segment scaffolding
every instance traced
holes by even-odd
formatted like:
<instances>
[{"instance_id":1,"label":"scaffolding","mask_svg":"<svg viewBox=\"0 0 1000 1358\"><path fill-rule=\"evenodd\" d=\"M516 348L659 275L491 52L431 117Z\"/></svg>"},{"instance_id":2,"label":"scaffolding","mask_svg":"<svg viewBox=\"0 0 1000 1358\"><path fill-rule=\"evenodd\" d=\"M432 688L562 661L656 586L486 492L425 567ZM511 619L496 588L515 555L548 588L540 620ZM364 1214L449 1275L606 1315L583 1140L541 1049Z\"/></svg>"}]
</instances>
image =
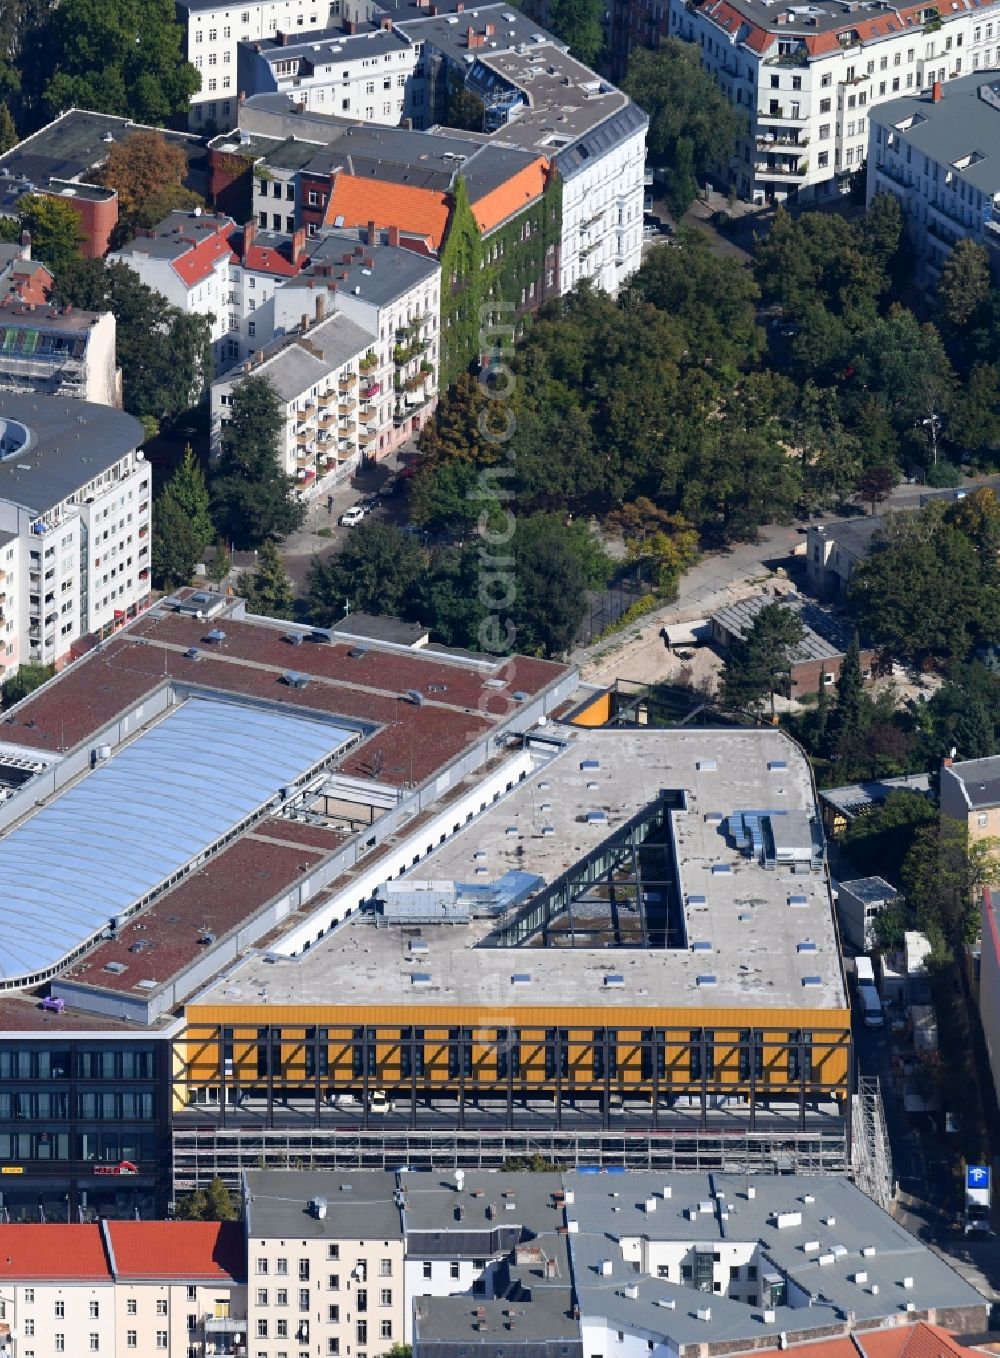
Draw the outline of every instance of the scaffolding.
<instances>
[{"instance_id":1,"label":"scaffolding","mask_svg":"<svg viewBox=\"0 0 1000 1358\"><path fill-rule=\"evenodd\" d=\"M895 1194L891 1153L878 1077L860 1077L858 1092L852 1096L852 1126L853 1130L852 1153L852 1166L855 1182L870 1198L887 1211L891 1210Z\"/></svg>"},{"instance_id":2,"label":"scaffolding","mask_svg":"<svg viewBox=\"0 0 1000 1358\"><path fill-rule=\"evenodd\" d=\"M205 1187L216 1177L235 1190L245 1169L387 1170L404 1166L437 1170L460 1168L490 1170L537 1157L565 1168L597 1166L670 1172L715 1172L737 1174L845 1174L849 1167L847 1124L832 1121L803 1133L776 1129L768 1132L682 1133L657 1136L600 1132L510 1131L463 1133L458 1131L271 1129L173 1128L173 1185L175 1195Z\"/></svg>"}]
</instances>

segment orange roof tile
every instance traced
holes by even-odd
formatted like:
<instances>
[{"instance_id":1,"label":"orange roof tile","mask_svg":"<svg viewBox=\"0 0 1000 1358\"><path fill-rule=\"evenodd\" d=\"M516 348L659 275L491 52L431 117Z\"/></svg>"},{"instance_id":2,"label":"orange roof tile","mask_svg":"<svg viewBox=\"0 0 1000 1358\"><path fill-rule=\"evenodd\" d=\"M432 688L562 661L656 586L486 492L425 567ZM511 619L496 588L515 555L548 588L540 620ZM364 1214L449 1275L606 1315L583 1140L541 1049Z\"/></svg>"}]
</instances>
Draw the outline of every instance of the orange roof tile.
<instances>
[{"instance_id":1,"label":"orange roof tile","mask_svg":"<svg viewBox=\"0 0 1000 1358\"><path fill-rule=\"evenodd\" d=\"M0 1226L0 1277L18 1281L44 1280L57 1281L111 1281L111 1275L99 1224L52 1224L21 1224Z\"/></svg>"},{"instance_id":2,"label":"orange roof tile","mask_svg":"<svg viewBox=\"0 0 1000 1358\"><path fill-rule=\"evenodd\" d=\"M343 226L349 228L367 225L370 220L381 226L397 226L403 233L427 239L435 250L440 249L450 214L450 207L447 194L419 187L358 178L339 172L336 176L326 210L324 225L331 226L341 217Z\"/></svg>"},{"instance_id":3,"label":"orange roof tile","mask_svg":"<svg viewBox=\"0 0 1000 1358\"><path fill-rule=\"evenodd\" d=\"M239 1223L159 1221L110 1221L105 1224L109 1233L118 1279L175 1279L183 1281L206 1280L212 1282L239 1281L245 1276L243 1230Z\"/></svg>"},{"instance_id":4,"label":"orange roof tile","mask_svg":"<svg viewBox=\"0 0 1000 1358\"><path fill-rule=\"evenodd\" d=\"M210 277L219 258L231 257L231 249L227 240L234 227L234 223L229 222L217 232L192 246L192 248L172 261L173 268L181 279L189 288Z\"/></svg>"},{"instance_id":5,"label":"orange roof tile","mask_svg":"<svg viewBox=\"0 0 1000 1358\"><path fill-rule=\"evenodd\" d=\"M860 1333L856 1337L867 1358L964 1358L972 1352L964 1348L943 1328L924 1322L919 1322L911 1326L901 1326L889 1329Z\"/></svg>"},{"instance_id":6,"label":"orange roof tile","mask_svg":"<svg viewBox=\"0 0 1000 1358\"><path fill-rule=\"evenodd\" d=\"M534 161L470 206L481 232L491 231L512 216L526 205L540 197L545 190L550 162L544 157L537 157Z\"/></svg>"}]
</instances>

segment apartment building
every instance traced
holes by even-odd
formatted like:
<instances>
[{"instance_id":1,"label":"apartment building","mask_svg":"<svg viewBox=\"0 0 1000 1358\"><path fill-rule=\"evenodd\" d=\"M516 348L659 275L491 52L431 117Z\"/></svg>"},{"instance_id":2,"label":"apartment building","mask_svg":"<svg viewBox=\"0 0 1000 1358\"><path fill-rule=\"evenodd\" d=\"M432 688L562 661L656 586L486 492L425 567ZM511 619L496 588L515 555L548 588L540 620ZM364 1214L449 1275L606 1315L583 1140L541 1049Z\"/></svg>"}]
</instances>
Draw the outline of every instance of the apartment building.
<instances>
[{"instance_id":1,"label":"apartment building","mask_svg":"<svg viewBox=\"0 0 1000 1358\"><path fill-rule=\"evenodd\" d=\"M34 277L25 281L20 290L0 299L0 390L43 395L68 396L101 405L121 407L121 373L116 361L116 319L112 312L95 313L23 299L36 294Z\"/></svg>"},{"instance_id":2,"label":"apartment building","mask_svg":"<svg viewBox=\"0 0 1000 1358\"><path fill-rule=\"evenodd\" d=\"M15 1341L17 1358L55 1358L59 1355L100 1354L112 1358L160 1353L176 1358L245 1352L246 1315L245 1250L239 1224L164 1222L101 1222L90 1224L31 1224L0 1227L0 1244L6 1263L0 1282L0 1345Z\"/></svg>"},{"instance_id":3,"label":"apartment building","mask_svg":"<svg viewBox=\"0 0 1000 1358\"><path fill-rule=\"evenodd\" d=\"M354 1358L378 1358L404 1339L406 1306L404 1270L405 1246L395 1174L387 1172L296 1172L271 1171L248 1171L244 1177L248 1266L248 1352L255 1358L276 1358L291 1351Z\"/></svg>"},{"instance_id":4,"label":"apartment building","mask_svg":"<svg viewBox=\"0 0 1000 1358\"><path fill-rule=\"evenodd\" d=\"M394 29L391 17L361 31L329 31L300 35L283 32L266 41L239 43L237 63L238 89L255 93L289 93L306 108L395 127L413 113L414 72L419 60L419 49Z\"/></svg>"},{"instance_id":5,"label":"apartment building","mask_svg":"<svg viewBox=\"0 0 1000 1358\"><path fill-rule=\"evenodd\" d=\"M1000 837L1000 755L986 758L962 761L945 758L942 762L940 781L940 806L942 816L967 824L970 840Z\"/></svg>"},{"instance_id":6,"label":"apartment building","mask_svg":"<svg viewBox=\"0 0 1000 1358\"><path fill-rule=\"evenodd\" d=\"M886 102L871 116L867 179L867 200L881 192L893 193L902 204L918 282L934 288L942 266L956 242L966 238L988 247L994 271L1000 264L1000 172L990 151L1000 141L1000 71L976 70L985 57L992 66L1000 66L1000 48L979 49L987 24L982 21L973 26L972 72L946 86L936 81L929 91Z\"/></svg>"},{"instance_id":7,"label":"apartment building","mask_svg":"<svg viewBox=\"0 0 1000 1358\"><path fill-rule=\"evenodd\" d=\"M62 665L81 636L108 633L136 614L149 598L150 507L150 473L139 447L145 435L139 422L117 410L64 397L4 393L0 400L0 534L7 536L3 569L10 568L8 588L18 593L3 632L6 668L25 662Z\"/></svg>"},{"instance_id":8,"label":"apartment building","mask_svg":"<svg viewBox=\"0 0 1000 1358\"><path fill-rule=\"evenodd\" d=\"M873 108L892 100L947 84L975 70L997 64L1000 39L1000 3L976 5L972 0L957 0L948 6L887 4L879 0L861 0L847 8L831 0L780 9L760 0L703 0L690 4L670 0L665 34L698 44L702 61L729 99L748 116L748 130L724 176L742 197L756 202L811 201L847 190L849 178L863 168L868 153L869 123ZM661 0L634 0L642 14Z\"/></svg>"},{"instance_id":9,"label":"apartment building","mask_svg":"<svg viewBox=\"0 0 1000 1358\"><path fill-rule=\"evenodd\" d=\"M140 233L108 259L124 264L135 272L143 282L185 313L205 316L210 320L213 351L217 363L225 361L225 337L229 329L230 253L229 237L235 226L232 218L219 214L206 214L197 208L190 212L173 211L150 231Z\"/></svg>"},{"instance_id":10,"label":"apartment building","mask_svg":"<svg viewBox=\"0 0 1000 1358\"><path fill-rule=\"evenodd\" d=\"M274 341L249 360L213 382L211 390L211 425L213 448L218 449L236 387L248 374L268 380L277 395L284 417L278 455L287 474L299 481L301 491L309 497L352 471L363 457L375 456L384 393L375 375L380 365L375 350L375 335L339 313L324 318L319 301L313 325L309 316L295 336Z\"/></svg>"},{"instance_id":11,"label":"apartment building","mask_svg":"<svg viewBox=\"0 0 1000 1358\"><path fill-rule=\"evenodd\" d=\"M420 431L435 409L438 390L441 265L437 260L400 247L398 227L380 231L373 222L363 232L327 231L312 246L307 264L297 276L282 283L272 295L275 332L288 331L301 324L301 317L315 315L317 302L323 311L337 310L375 337L376 368L369 376L381 387L375 402L378 411L377 456L383 456Z\"/></svg>"},{"instance_id":12,"label":"apartment building","mask_svg":"<svg viewBox=\"0 0 1000 1358\"><path fill-rule=\"evenodd\" d=\"M846 599L851 577L856 566L871 554L874 540L884 527L884 520L879 516L866 516L810 524L807 531L806 577L809 590L821 598L837 602Z\"/></svg>"},{"instance_id":13,"label":"apartment building","mask_svg":"<svg viewBox=\"0 0 1000 1358\"><path fill-rule=\"evenodd\" d=\"M178 13L186 29L186 57L201 74L201 89L192 97L188 126L197 131L230 126L238 111L237 50L239 43L272 39L280 31L302 33L325 29L340 15L340 0L245 0L242 5L233 6L226 0L177 0Z\"/></svg>"}]
</instances>

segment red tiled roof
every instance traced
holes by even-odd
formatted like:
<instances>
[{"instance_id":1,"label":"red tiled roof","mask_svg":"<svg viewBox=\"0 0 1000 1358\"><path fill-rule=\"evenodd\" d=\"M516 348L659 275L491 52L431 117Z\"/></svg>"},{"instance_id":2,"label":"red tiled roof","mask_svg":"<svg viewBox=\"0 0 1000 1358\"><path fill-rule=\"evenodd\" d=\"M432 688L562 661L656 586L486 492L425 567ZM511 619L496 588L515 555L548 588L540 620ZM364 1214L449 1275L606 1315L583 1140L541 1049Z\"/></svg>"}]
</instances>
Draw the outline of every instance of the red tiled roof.
<instances>
[{"instance_id":1,"label":"red tiled roof","mask_svg":"<svg viewBox=\"0 0 1000 1358\"><path fill-rule=\"evenodd\" d=\"M449 196L441 192L414 186L357 178L340 172L336 175L327 207L323 225L331 226L341 217L343 226L349 228L367 225L370 220L382 226L398 226L401 232L428 240L434 250L440 249L450 214Z\"/></svg>"},{"instance_id":2,"label":"red tiled roof","mask_svg":"<svg viewBox=\"0 0 1000 1358\"><path fill-rule=\"evenodd\" d=\"M188 288L192 287L210 277L218 260L231 256L232 252L227 239L235 227L230 220L214 234L193 245L188 251L171 261L175 271Z\"/></svg>"},{"instance_id":3,"label":"red tiled roof","mask_svg":"<svg viewBox=\"0 0 1000 1358\"><path fill-rule=\"evenodd\" d=\"M245 1277L243 1228L240 1223L181 1222L173 1221L108 1221L107 1225L116 1267L116 1277L120 1279L175 1279L179 1281L241 1282Z\"/></svg>"},{"instance_id":4,"label":"red tiled roof","mask_svg":"<svg viewBox=\"0 0 1000 1358\"><path fill-rule=\"evenodd\" d=\"M966 1358L973 1351L963 1348L945 1329L922 1321L913 1325L896 1327L891 1329L860 1333L856 1337L867 1358Z\"/></svg>"},{"instance_id":5,"label":"red tiled roof","mask_svg":"<svg viewBox=\"0 0 1000 1358\"><path fill-rule=\"evenodd\" d=\"M21 1224L0 1226L0 1278L18 1281L44 1280L49 1281L111 1281L111 1275L99 1224L52 1224Z\"/></svg>"},{"instance_id":6,"label":"red tiled roof","mask_svg":"<svg viewBox=\"0 0 1000 1358\"><path fill-rule=\"evenodd\" d=\"M527 204L539 198L545 190L550 162L544 157L537 157L533 162L505 181L471 206L473 214L482 232L489 232L514 215Z\"/></svg>"}]
</instances>

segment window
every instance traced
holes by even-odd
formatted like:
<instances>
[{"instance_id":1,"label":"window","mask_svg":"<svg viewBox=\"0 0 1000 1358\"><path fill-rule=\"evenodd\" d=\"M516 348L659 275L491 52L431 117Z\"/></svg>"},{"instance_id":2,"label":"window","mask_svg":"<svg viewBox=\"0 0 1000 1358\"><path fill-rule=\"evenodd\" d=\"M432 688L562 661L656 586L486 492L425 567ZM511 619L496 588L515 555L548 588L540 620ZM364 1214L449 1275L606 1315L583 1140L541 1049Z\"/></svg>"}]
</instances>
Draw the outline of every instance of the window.
<instances>
[{"instance_id":1,"label":"window","mask_svg":"<svg viewBox=\"0 0 1000 1358\"><path fill-rule=\"evenodd\" d=\"M25 1337L34 1337L35 1331L34 1319L26 1319L23 1324L24 1333Z\"/></svg>"},{"instance_id":2,"label":"window","mask_svg":"<svg viewBox=\"0 0 1000 1358\"><path fill-rule=\"evenodd\" d=\"M820 125L819 130L819 139L824 140L829 139L831 128L830 123Z\"/></svg>"},{"instance_id":3,"label":"window","mask_svg":"<svg viewBox=\"0 0 1000 1358\"><path fill-rule=\"evenodd\" d=\"M26 1304L33 1304L35 1299L33 1288L26 1288L24 1291L24 1300Z\"/></svg>"},{"instance_id":4,"label":"window","mask_svg":"<svg viewBox=\"0 0 1000 1358\"><path fill-rule=\"evenodd\" d=\"M257 1275L266 1275L268 1272L268 1258L258 1258L256 1262L256 1271Z\"/></svg>"},{"instance_id":5,"label":"window","mask_svg":"<svg viewBox=\"0 0 1000 1358\"><path fill-rule=\"evenodd\" d=\"M472 1038L471 1029L465 1028L451 1028L449 1032L448 1061L448 1073L450 1078L467 1077L472 1076Z\"/></svg>"},{"instance_id":6,"label":"window","mask_svg":"<svg viewBox=\"0 0 1000 1358\"><path fill-rule=\"evenodd\" d=\"M137 1300L134 1298L128 1298L126 1304L126 1310L128 1315L137 1315Z\"/></svg>"},{"instance_id":7,"label":"window","mask_svg":"<svg viewBox=\"0 0 1000 1358\"><path fill-rule=\"evenodd\" d=\"M98 1352L100 1348L99 1334L92 1332L89 1335L89 1352Z\"/></svg>"},{"instance_id":8,"label":"window","mask_svg":"<svg viewBox=\"0 0 1000 1358\"><path fill-rule=\"evenodd\" d=\"M829 151L819 151L817 157L818 168L824 168L829 166Z\"/></svg>"},{"instance_id":9,"label":"window","mask_svg":"<svg viewBox=\"0 0 1000 1358\"><path fill-rule=\"evenodd\" d=\"M99 1318L100 1303L96 1300L91 1300L89 1304L89 1314L90 1318Z\"/></svg>"},{"instance_id":10,"label":"window","mask_svg":"<svg viewBox=\"0 0 1000 1358\"><path fill-rule=\"evenodd\" d=\"M986 828L988 824L988 814L980 813L977 817L977 824L979 828Z\"/></svg>"},{"instance_id":11,"label":"window","mask_svg":"<svg viewBox=\"0 0 1000 1358\"><path fill-rule=\"evenodd\" d=\"M62 1300L56 1300L54 1306L54 1313L56 1318L64 1318L65 1314L65 1302Z\"/></svg>"},{"instance_id":12,"label":"window","mask_svg":"<svg viewBox=\"0 0 1000 1358\"><path fill-rule=\"evenodd\" d=\"M283 1307L288 1305L288 1294L287 1289L277 1289L276 1294L276 1306Z\"/></svg>"},{"instance_id":13,"label":"window","mask_svg":"<svg viewBox=\"0 0 1000 1358\"><path fill-rule=\"evenodd\" d=\"M339 1323L339 1305L330 1305L328 1308L328 1323Z\"/></svg>"},{"instance_id":14,"label":"window","mask_svg":"<svg viewBox=\"0 0 1000 1358\"><path fill-rule=\"evenodd\" d=\"M298 1275L299 1281L309 1281L310 1275L310 1267L308 1259L300 1259L298 1262Z\"/></svg>"},{"instance_id":15,"label":"window","mask_svg":"<svg viewBox=\"0 0 1000 1358\"><path fill-rule=\"evenodd\" d=\"M820 101L819 110L820 114L828 114L831 110L831 98L827 97Z\"/></svg>"},{"instance_id":16,"label":"window","mask_svg":"<svg viewBox=\"0 0 1000 1358\"><path fill-rule=\"evenodd\" d=\"M168 1346L168 1332L165 1330L156 1330L156 1348L159 1350L166 1350Z\"/></svg>"},{"instance_id":17,"label":"window","mask_svg":"<svg viewBox=\"0 0 1000 1358\"><path fill-rule=\"evenodd\" d=\"M299 1289L298 1297L299 1299L299 1311L308 1311L310 1303L310 1288Z\"/></svg>"},{"instance_id":18,"label":"window","mask_svg":"<svg viewBox=\"0 0 1000 1358\"><path fill-rule=\"evenodd\" d=\"M459 1261L452 1261L450 1264L450 1278L457 1281L460 1277L460 1265Z\"/></svg>"},{"instance_id":19,"label":"window","mask_svg":"<svg viewBox=\"0 0 1000 1358\"><path fill-rule=\"evenodd\" d=\"M65 1336L61 1333L56 1333L54 1336L54 1351L57 1353L61 1353L65 1352Z\"/></svg>"},{"instance_id":20,"label":"window","mask_svg":"<svg viewBox=\"0 0 1000 1358\"><path fill-rule=\"evenodd\" d=\"M812 1069L812 1033L808 1031L794 1030L788 1036L788 1057L787 1076L789 1083L810 1078Z\"/></svg>"},{"instance_id":21,"label":"window","mask_svg":"<svg viewBox=\"0 0 1000 1358\"><path fill-rule=\"evenodd\" d=\"M358 1320L356 1323L356 1341L359 1346L367 1343L367 1320Z\"/></svg>"},{"instance_id":22,"label":"window","mask_svg":"<svg viewBox=\"0 0 1000 1358\"><path fill-rule=\"evenodd\" d=\"M593 1035L592 1055L593 1063L593 1079L598 1080L609 1078L615 1078L617 1074L617 1033L611 1030L594 1030Z\"/></svg>"},{"instance_id":23,"label":"window","mask_svg":"<svg viewBox=\"0 0 1000 1358\"><path fill-rule=\"evenodd\" d=\"M392 1340L392 1320L385 1319L380 1322L380 1337L384 1340Z\"/></svg>"},{"instance_id":24,"label":"window","mask_svg":"<svg viewBox=\"0 0 1000 1358\"><path fill-rule=\"evenodd\" d=\"M137 1330L131 1329L126 1331L126 1346L130 1349L137 1349Z\"/></svg>"},{"instance_id":25,"label":"window","mask_svg":"<svg viewBox=\"0 0 1000 1358\"><path fill-rule=\"evenodd\" d=\"M287 1276L288 1268L287 1258L278 1258L276 1261L276 1273L280 1276Z\"/></svg>"},{"instance_id":26,"label":"window","mask_svg":"<svg viewBox=\"0 0 1000 1358\"><path fill-rule=\"evenodd\" d=\"M256 1296L256 1305L265 1307L269 1305L268 1297L268 1293L267 1289L257 1289Z\"/></svg>"},{"instance_id":27,"label":"window","mask_svg":"<svg viewBox=\"0 0 1000 1358\"><path fill-rule=\"evenodd\" d=\"M276 1337L280 1339L288 1337L288 1323L287 1319L278 1319L276 1322Z\"/></svg>"},{"instance_id":28,"label":"window","mask_svg":"<svg viewBox=\"0 0 1000 1358\"><path fill-rule=\"evenodd\" d=\"M327 1260L339 1260L339 1245L334 1243L335 1244L328 1244L327 1251Z\"/></svg>"},{"instance_id":29,"label":"window","mask_svg":"<svg viewBox=\"0 0 1000 1358\"><path fill-rule=\"evenodd\" d=\"M698 1029L690 1031L690 1079L695 1080L704 1078L709 1080L714 1077L714 1033L709 1030Z\"/></svg>"},{"instance_id":30,"label":"window","mask_svg":"<svg viewBox=\"0 0 1000 1358\"><path fill-rule=\"evenodd\" d=\"M569 1053L568 1030L564 1028L551 1028L546 1030L545 1039L545 1079L554 1079L557 1075L562 1078L566 1078L569 1073Z\"/></svg>"},{"instance_id":31,"label":"window","mask_svg":"<svg viewBox=\"0 0 1000 1358\"><path fill-rule=\"evenodd\" d=\"M380 1277L392 1277L392 1263L391 1259L381 1259L380 1264L379 1273Z\"/></svg>"},{"instance_id":32,"label":"window","mask_svg":"<svg viewBox=\"0 0 1000 1358\"><path fill-rule=\"evenodd\" d=\"M432 1277L432 1270L433 1266L431 1261L424 1261L422 1266L423 1276L424 1280L430 1280Z\"/></svg>"},{"instance_id":33,"label":"window","mask_svg":"<svg viewBox=\"0 0 1000 1358\"><path fill-rule=\"evenodd\" d=\"M257 1322L257 1338L268 1338L268 1322L266 1318L258 1317Z\"/></svg>"},{"instance_id":34,"label":"window","mask_svg":"<svg viewBox=\"0 0 1000 1358\"><path fill-rule=\"evenodd\" d=\"M158 1299L156 1303L156 1314L159 1316L167 1316L167 1303L166 1299Z\"/></svg>"}]
</instances>

